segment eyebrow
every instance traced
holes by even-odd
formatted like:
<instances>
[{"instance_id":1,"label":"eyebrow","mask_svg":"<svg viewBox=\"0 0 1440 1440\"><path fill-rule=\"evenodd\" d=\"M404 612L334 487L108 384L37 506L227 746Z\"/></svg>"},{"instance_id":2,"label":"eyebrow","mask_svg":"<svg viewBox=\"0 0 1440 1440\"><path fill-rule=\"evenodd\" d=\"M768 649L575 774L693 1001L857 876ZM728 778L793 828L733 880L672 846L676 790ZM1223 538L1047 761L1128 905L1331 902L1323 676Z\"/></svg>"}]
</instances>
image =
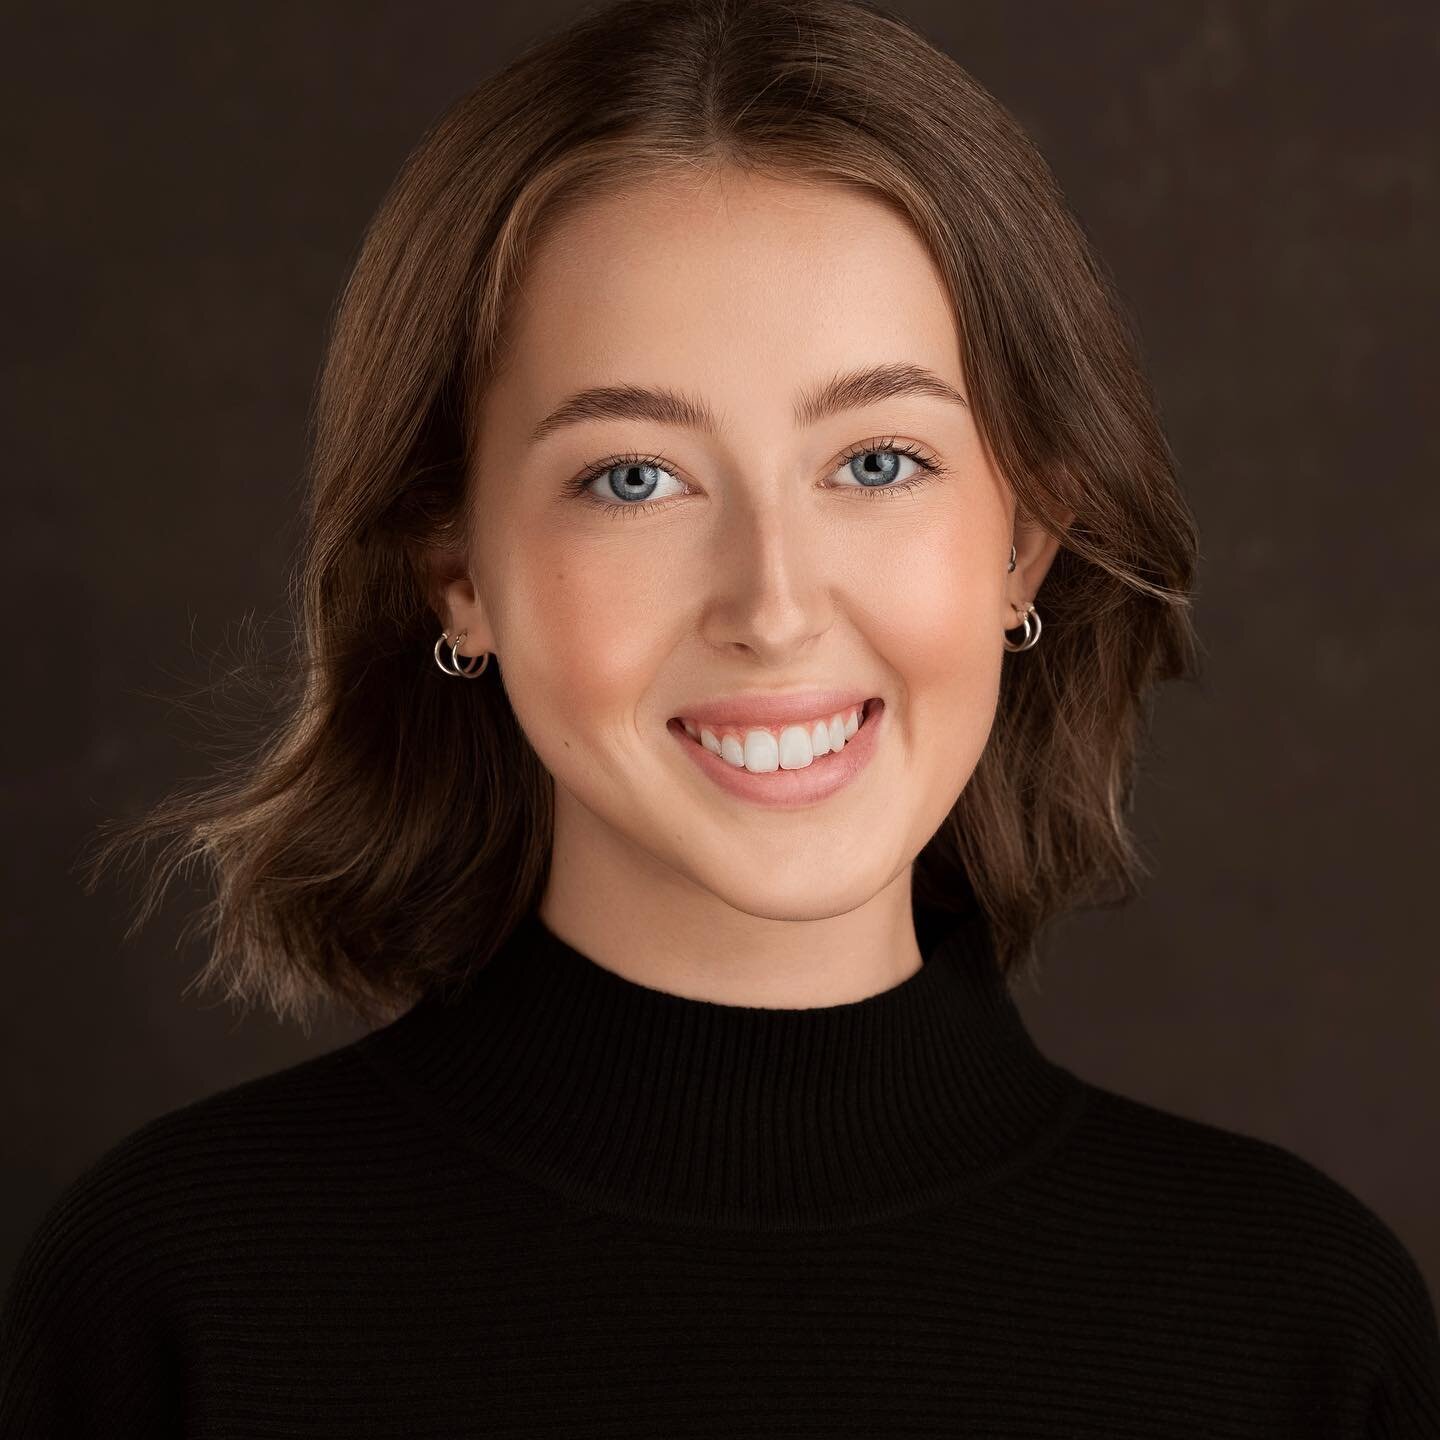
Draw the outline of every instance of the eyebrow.
<instances>
[{"instance_id":1,"label":"eyebrow","mask_svg":"<svg viewBox=\"0 0 1440 1440\"><path fill-rule=\"evenodd\" d=\"M714 414L704 402L667 387L618 385L594 387L572 394L535 427L529 441L533 445L563 427L591 420L632 419L685 427L710 434L718 433L720 426ZM796 427L812 425L832 415L901 396L930 396L968 408L969 402L959 390L926 368L908 363L888 363L845 372L799 396L792 411Z\"/></svg>"}]
</instances>

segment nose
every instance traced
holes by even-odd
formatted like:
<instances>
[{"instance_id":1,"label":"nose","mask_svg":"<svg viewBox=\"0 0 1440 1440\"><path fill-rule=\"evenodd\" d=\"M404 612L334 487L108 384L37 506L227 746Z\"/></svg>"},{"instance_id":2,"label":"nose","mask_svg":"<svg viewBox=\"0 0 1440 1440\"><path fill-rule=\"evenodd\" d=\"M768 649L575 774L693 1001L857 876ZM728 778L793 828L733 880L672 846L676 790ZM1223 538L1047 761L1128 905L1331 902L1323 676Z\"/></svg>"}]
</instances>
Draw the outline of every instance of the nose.
<instances>
[{"instance_id":1,"label":"nose","mask_svg":"<svg viewBox=\"0 0 1440 1440\"><path fill-rule=\"evenodd\" d=\"M716 531L706 574L696 577L703 609L702 630L710 644L723 651L744 650L768 664L779 665L801 652L833 623L838 556L833 554L803 485L780 475L759 479L752 475L749 484L731 490Z\"/></svg>"}]
</instances>

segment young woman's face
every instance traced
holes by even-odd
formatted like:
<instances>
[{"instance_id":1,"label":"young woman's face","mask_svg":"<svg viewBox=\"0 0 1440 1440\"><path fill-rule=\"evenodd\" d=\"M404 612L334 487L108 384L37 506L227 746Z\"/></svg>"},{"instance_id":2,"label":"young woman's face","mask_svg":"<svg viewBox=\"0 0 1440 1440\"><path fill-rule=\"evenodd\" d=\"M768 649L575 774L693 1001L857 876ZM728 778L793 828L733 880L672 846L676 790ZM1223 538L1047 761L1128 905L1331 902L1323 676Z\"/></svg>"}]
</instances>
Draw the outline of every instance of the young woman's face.
<instances>
[{"instance_id":1,"label":"young woman's face","mask_svg":"<svg viewBox=\"0 0 1440 1440\"><path fill-rule=\"evenodd\" d=\"M449 632L467 631L461 654L493 650L519 722L557 783L554 871L579 866L584 887L621 905L639 887L694 887L749 915L813 919L854 909L907 874L972 774L994 720L1005 630L1018 624L1012 603L1032 599L1056 546L1048 535L1014 528L1012 495L987 458L966 395L956 331L944 286L916 235L883 205L840 188L730 174L721 179L669 181L596 202L566 220L535 255L499 377L485 397L474 444L471 574L446 588ZM707 755L674 719L721 700L763 715L765 696L816 690L882 699L860 771L825 797L779 807L759 795L843 763L843 751L819 756L812 774L794 769L794 734L777 769L746 775L753 799L721 783ZM828 385L874 367L935 380L891 393L883 377L819 407ZM762 767L776 754L741 721L706 727ZM803 726L814 749L815 727L844 706L820 705ZM577 404L571 398L600 386L611 393Z\"/></svg>"}]
</instances>

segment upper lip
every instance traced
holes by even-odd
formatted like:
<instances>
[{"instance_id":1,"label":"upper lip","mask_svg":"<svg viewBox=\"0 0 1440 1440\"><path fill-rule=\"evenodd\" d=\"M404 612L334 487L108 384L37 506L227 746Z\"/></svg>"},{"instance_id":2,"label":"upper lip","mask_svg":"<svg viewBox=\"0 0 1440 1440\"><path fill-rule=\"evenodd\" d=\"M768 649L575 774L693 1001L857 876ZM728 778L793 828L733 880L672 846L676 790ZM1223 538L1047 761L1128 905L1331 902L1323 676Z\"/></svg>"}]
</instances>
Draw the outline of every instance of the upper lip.
<instances>
[{"instance_id":1,"label":"upper lip","mask_svg":"<svg viewBox=\"0 0 1440 1440\"><path fill-rule=\"evenodd\" d=\"M824 718L862 704L873 695L867 690L847 688L798 692L760 692L740 693L683 707L676 712L676 717L707 725L751 725L764 727Z\"/></svg>"}]
</instances>

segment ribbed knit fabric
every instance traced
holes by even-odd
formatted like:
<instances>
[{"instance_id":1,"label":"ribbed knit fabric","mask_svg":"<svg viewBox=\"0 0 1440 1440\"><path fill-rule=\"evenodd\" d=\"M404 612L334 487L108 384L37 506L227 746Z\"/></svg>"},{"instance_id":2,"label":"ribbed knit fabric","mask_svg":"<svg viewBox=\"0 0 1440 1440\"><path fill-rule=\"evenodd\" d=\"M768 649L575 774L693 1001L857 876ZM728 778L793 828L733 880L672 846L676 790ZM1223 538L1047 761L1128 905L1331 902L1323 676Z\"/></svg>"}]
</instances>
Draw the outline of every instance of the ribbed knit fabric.
<instances>
[{"instance_id":1,"label":"ribbed knit fabric","mask_svg":"<svg viewBox=\"0 0 1440 1440\"><path fill-rule=\"evenodd\" d=\"M1026 1030L978 917L915 909L925 965L901 983L856 1003L789 1011L711 1004L635 984L571 947L532 915L457 997L433 996L359 1042L159 1116L112 1147L62 1194L29 1240L0 1315L0 1436L9 1437L694 1437L1136 1437L1361 1437L1413 1440L1440 1438L1440 1334L1427 1284L1398 1236L1349 1190L1285 1148L1098 1089L1040 1053Z\"/></svg>"}]
</instances>

